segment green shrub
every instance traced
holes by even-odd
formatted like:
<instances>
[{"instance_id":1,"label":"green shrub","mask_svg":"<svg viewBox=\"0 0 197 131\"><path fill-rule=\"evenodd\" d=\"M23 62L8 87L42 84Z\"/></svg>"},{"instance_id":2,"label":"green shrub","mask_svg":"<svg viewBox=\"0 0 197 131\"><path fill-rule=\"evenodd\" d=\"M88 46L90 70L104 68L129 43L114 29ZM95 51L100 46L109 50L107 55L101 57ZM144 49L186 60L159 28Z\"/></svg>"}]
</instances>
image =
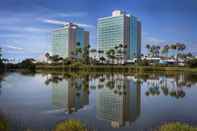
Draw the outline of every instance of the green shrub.
<instances>
[{"instance_id":1,"label":"green shrub","mask_svg":"<svg viewBox=\"0 0 197 131\"><path fill-rule=\"evenodd\" d=\"M26 59L24 60L20 63L18 64L19 68L22 68L31 70L35 70L35 64L32 62L35 60L31 59Z\"/></svg>"},{"instance_id":2,"label":"green shrub","mask_svg":"<svg viewBox=\"0 0 197 131\"><path fill-rule=\"evenodd\" d=\"M77 62L72 63L71 66L73 68L80 68L84 67L84 63L83 65L82 63L77 61Z\"/></svg>"},{"instance_id":3,"label":"green shrub","mask_svg":"<svg viewBox=\"0 0 197 131\"><path fill-rule=\"evenodd\" d=\"M0 131L8 131L9 129L8 123L4 118L3 119L1 115L0 117Z\"/></svg>"},{"instance_id":4,"label":"green shrub","mask_svg":"<svg viewBox=\"0 0 197 131\"><path fill-rule=\"evenodd\" d=\"M193 59L187 61L187 65L190 67L197 67L197 58Z\"/></svg>"},{"instance_id":5,"label":"green shrub","mask_svg":"<svg viewBox=\"0 0 197 131\"><path fill-rule=\"evenodd\" d=\"M67 120L65 121L64 121L60 123L58 123L54 129L54 131L87 131L87 129L85 127L80 121L76 120Z\"/></svg>"},{"instance_id":6,"label":"green shrub","mask_svg":"<svg viewBox=\"0 0 197 131\"><path fill-rule=\"evenodd\" d=\"M147 60L138 60L137 63L137 65L144 66L149 66L149 63L151 63Z\"/></svg>"},{"instance_id":7,"label":"green shrub","mask_svg":"<svg viewBox=\"0 0 197 131\"><path fill-rule=\"evenodd\" d=\"M165 124L160 127L158 131L197 131L197 128L191 126L187 124L177 122L175 123L171 123Z\"/></svg>"}]
</instances>

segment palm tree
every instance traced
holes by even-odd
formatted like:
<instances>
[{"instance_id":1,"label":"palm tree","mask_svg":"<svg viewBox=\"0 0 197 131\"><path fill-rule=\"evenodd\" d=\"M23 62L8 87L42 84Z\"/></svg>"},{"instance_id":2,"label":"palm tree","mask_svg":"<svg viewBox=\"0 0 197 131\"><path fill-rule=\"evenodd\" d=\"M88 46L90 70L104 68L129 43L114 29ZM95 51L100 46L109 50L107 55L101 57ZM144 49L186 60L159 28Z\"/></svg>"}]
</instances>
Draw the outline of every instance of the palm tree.
<instances>
[{"instance_id":1,"label":"palm tree","mask_svg":"<svg viewBox=\"0 0 197 131\"><path fill-rule=\"evenodd\" d=\"M76 45L79 46L81 45L80 42L77 42Z\"/></svg>"},{"instance_id":2,"label":"palm tree","mask_svg":"<svg viewBox=\"0 0 197 131\"><path fill-rule=\"evenodd\" d=\"M155 49L155 56L158 57L159 57L160 53L160 46L156 46Z\"/></svg>"},{"instance_id":3,"label":"palm tree","mask_svg":"<svg viewBox=\"0 0 197 131\"><path fill-rule=\"evenodd\" d=\"M167 54L167 58L168 57L169 47L170 49L169 45L166 45L162 48L161 53L163 54Z\"/></svg>"},{"instance_id":4,"label":"palm tree","mask_svg":"<svg viewBox=\"0 0 197 131\"><path fill-rule=\"evenodd\" d=\"M103 64L106 59L104 59L106 58L102 56L101 55L100 60L102 63Z\"/></svg>"},{"instance_id":5,"label":"palm tree","mask_svg":"<svg viewBox=\"0 0 197 131\"><path fill-rule=\"evenodd\" d=\"M152 57L158 57L160 52L160 46L154 45L153 45L149 47L148 45L149 51Z\"/></svg>"},{"instance_id":6,"label":"palm tree","mask_svg":"<svg viewBox=\"0 0 197 131\"><path fill-rule=\"evenodd\" d=\"M2 48L0 48L0 71L4 68L4 64L2 56Z\"/></svg>"},{"instance_id":7,"label":"palm tree","mask_svg":"<svg viewBox=\"0 0 197 131\"><path fill-rule=\"evenodd\" d=\"M150 47L152 47L148 44L147 43L146 47L148 50L148 57L150 54Z\"/></svg>"},{"instance_id":8,"label":"palm tree","mask_svg":"<svg viewBox=\"0 0 197 131\"><path fill-rule=\"evenodd\" d=\"M102 50L98 50L99 57L101 53L102 54L105 52Z\"/></svg>"},{"instance_id":9,"label":"palm tree","mask_svg":"<svg viewBox=\"0 0 197 131\"><path fill-rule=\"evenodd\" d=\"M191 58L192 57L193 57L192 53L190 52L186 54L186 56Z\"/></svg>"},{"instance_id":10,"label":"palm tree","mask_svg":"<svg viewBox=\"0 0 197 131\"><path fill-rule=\"evenodd\" d=\"M176 48L177 50L177 45L176 44L172 44L170 47L170 49L176 51ZM177 52L176 52L176 56L175 57L177 56Z\"/></svg>"},{"instance_id":11,"label":"palm tree","mask_svg":"<svg viewBox=\"0 0 197 131\"><path fill-rule=\"evenodd\" d=\"M96 54L97 50L95 49L91 49L90 52L95 55L93 55L95 61L96 58Z\"/></svg>"},{"instance_id":12,"label":"palm tree","mask_svg":"<svg viewBox=\"0 0 197 131\"><path fill-rule=\"evenodd\" d=\"M2 48L0 48L0 64L3 64L2 52Z\"/></svg>"},{"instance_id":13,"label":"palm tree","mask_svg":"<svg viewBox=\"0 0 197 131\"><path fill-rule=\"evenodd\" d=\"M84 46L82 53L83 60L85 64L89 64L89 51L90 45L85 45L87 46Z\"/></svg>"},{"instance_id":14,"label":"palm tree","mask_svg":"<svg viewBox=\"0 0 197 131\"><path fill-rule=\"evenodd\" d=\"M82 52L82 49L78 47L75 49L76 55L77 57L81 57L80 56Z\"/></svg>"},{"instance_id":15,"label":"palm tree","mask_svg":"<svg viewBox=\"0 0 197 131\"><path fill-rule=\"evenodd\" d=\"M124 58L126 53L125 49L127 48L127 45L119 44L119 45L114 47L115 49L115 53L118 61L119 59L120 61L121 64Z\"/></svg>"},{"instance_id":16,"label":"palm tree","mask_svg":"<svg viewBox=\"0 0 197 131\"><path fill-rule=\"evenodd\" d=\"M107 51L106 54L108 58L112 60L112 64L114 64L115 54L115 50L113 49L111 49Z\"/></svg>"},{"instance_id":17,"label":"palm tree","mask_svg":"<svg viewBox=\"0 0 197 131\"><path fill-rule=\"evenodd\" d=\"M47 62L48 62L50 58L50 54L47 52L46 54L45 52L45 56L47 60Z\"/></svg>"},{"instance_id":18,"label":"palm tree","mask_svg":"<svg viewBox=\"0 0 197 131\"><path fill-rule=\"evenodd\" d=\"M183 44L178 42L174 44L172 44L170 48L176 52L175 56L177 63L178 61L178 53L180 57L180 52L179 54L180 50L182 53L186 48L185 44Z\"/></svg>"}]
</instances>

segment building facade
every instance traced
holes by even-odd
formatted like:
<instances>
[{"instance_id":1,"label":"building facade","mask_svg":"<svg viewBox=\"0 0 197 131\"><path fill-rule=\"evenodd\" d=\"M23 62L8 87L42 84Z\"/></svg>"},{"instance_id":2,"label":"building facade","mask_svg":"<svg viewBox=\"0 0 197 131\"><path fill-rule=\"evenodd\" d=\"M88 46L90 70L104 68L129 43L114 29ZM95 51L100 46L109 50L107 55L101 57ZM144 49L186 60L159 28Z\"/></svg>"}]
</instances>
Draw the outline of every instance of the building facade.
<instances>
[{"instance_id":1,"label":"building facade","mask_svg":"<svg viewBox=\"0 0 197 131\"><path fill-rule=\"evenodd\" d=\"M53 32L52 49L52 55L58 55L63 58L74 57L76 56L76 48L81 48L81 49L85 46L89 45L89 32L86 31L82 28L74 24L70 23L68 23L64 28L58 29L54 31Z\"/></svg>"},{"instance_id":2,"label":"building facade","mask_svg":"<svg viewBox=\"0 0 197 131\"><path fill-rule=\"evenodd\" d=\"M107 57L106 56L106 52L111 49L113 49L118 46L123 45L124 54L123 55L125 59L132 59L138 57L140 57L141 53L141 24L139 20L135 16L129 15L124 12L117 10L112 12L112 16L109 17L99 18L97 22L97 42L98 50L104 51L103 56Z\"/></svg>"}]
</instances>

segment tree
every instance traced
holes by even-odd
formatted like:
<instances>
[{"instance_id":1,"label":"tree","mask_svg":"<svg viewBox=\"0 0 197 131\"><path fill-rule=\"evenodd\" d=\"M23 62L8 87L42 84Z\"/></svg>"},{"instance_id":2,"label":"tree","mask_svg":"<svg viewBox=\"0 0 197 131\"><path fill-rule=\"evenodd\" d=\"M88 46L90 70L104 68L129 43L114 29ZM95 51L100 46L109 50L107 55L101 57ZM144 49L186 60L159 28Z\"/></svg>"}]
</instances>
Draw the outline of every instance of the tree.
<instances>
[{"instance_id":1,"label":"tree","mask_svg":"<svg viewBox=\"0 0 197 131\"><path fill-rule=\"evenodd\" d=\"M100 60L103 64L106 59L105 58L105 57L101 56L100 59Z\"/></svg>"},{"instance_id":2,"label":"tree","mask_svg":"<svg viewBox=\"0 0 197 131\"><path fill-rule=\"evenodd\" d=\"M119 62L119 59L121 64L122 62L125 57L126 51L125 50L127 47L127 45L119 44L119 45L114 47L115 51L116 58Z\"/></svg>"},{"instance_id":3,"label":"tree","mask_svg":"<svg viewBox=\"0 0 197 131\"><path fill-rule=\"evenodd\" d=\"M177 43L171 45L170 48L171 49L175 51L175 55L174 58L176 58L177 63L178 61L178 56L179 58L180 54L184 53L183 52L186 48L185 44L177 42ZM179 54L179 55L178 55L178 54Z\"/></svg>"},{"instance_id":4,"label":"tree","mask_svg":"<svg viewBox=\"0 0 197 131\"><path fill-rule=\"evenodd\" d=\"M155 45L151 45L147 44L146 47L147 48L149 53L148 52L148 56L155 57L159 57L160 51L160 46Z\"/></svg>"},{"instance_id":5,"label":"tree","mask_svg":"<svg viewBox=\"0 0 197 131\"><path fill-rule=\"evenodd\" d=\"M170 48L169 45L166 45L162 48L161 53L163 54L167 56L168 57L168 53ZM166 55L166 54L167 54L167 55Z\"/></svg>"},{"instance_id":6,"label":"tree","mask_svg":"<svg viewBox=\"0 0 197 131\"><path fill-rule=\"evenodd\" d=\"M56 62L54 63L61 61L59 60L63 60L63 58L58 55L53 55L52 57L51 55L49 59L53 62Z\"/></svg>"},{"instance_id":7,"label":"tree","mask_svg":"<svg viewBox=\"0 0 197 131\"><path fill-rule=\"evenodd\" d=\"M50 55L47 51L47 53L45 53L45 56L47 60L47 63L50 59Z\"/></svg>"},{"instance_id":8,"label":"tree","mask_svg":"<svg viewBox=\"0 0 197 131\"><path fill-rule=\"evenodd\" d=\"M146 45L146 47L148 50L149 51L148 56L155 57L159 57L160 51L160 46L154 45Z\"/></svg>"},{"instance_id":9,"label":"tree","mask_svg":"<svg viewBox=\"0 0 197 131\"><path fill-rule=\"evenodd\" d=\"M98 50L99 57L101 57L99 56L105 52L102 50Z\"/></svg>"},{"instance_id":10,"label":"tree","mask_svg":"<svg viewBox=\"0 0 197 131\"><path fill-rule=\"evenodd\" d=\"M2 52L2 48L0 48L0 65L4 64L3 63Z\"/></svg>"},{"instance_id":11,"label":"tree","mask_svg":"<svg viewBox=\"0 0 197 131\"><path fill-rule=\"evenodd\" d=\"M1 71L4 67L4 60L6 60L2 58L2 48L0 48L0 69Z\"/></svg>"},{"instance_id":12,"label":"tree","mask_svg":"<svg viewBox=\"0 0 197 131\"><path fill-rule=\"evenodd\" d=\"M176 51L177 47L177 45L175 44L171 44L170 49ZM175 55L176 55L175 58L177 55L177 51Z\"/></svg>"},{"instance_id":13,"label":"tree","mask_svg":"<svg viewBox=\"0 0 197 131\"><path fill-rule=\"evenodd\" d=\"M189 67L197 67L197 58L193 58L195 59L187 60L187 62L186 62Z\"/></svg>"},{"instance_id":14,"label":"tree","mask_svg":"<svg viewBox=\"0 0 197 131\"><path fill-rule=\"evenodd\" d=\"M178 58L180 58L178 54L184 55L183 54L183 52L186 48L185 44L181 43L176 43L177 47L177 54L178 52L177 57L177 61L178 63Z\"/></svg>"},{"instance_id":15,"label":"tree","mask_svg":"<svg viewBox=\"0 0 197 131\"><path fill-rule=\"evenodd\" d=\"M81 45L80 42L78 42L75 44L79 47Z\"/></svg>"},{"instance_id":16,"label":"tree","mask_svg":"<svg viewBox=\"0 0 197 131\"><path fill-rule=\"evenodd\" d=\"M113 49L111 49L107 51L106 54L109 59L111 59L112 63L113 64L114 64L115 54L115 50Z\"/></svg>"},{"instance_id":17,"label":"tree","mask_svg":"<svg viewBox=\"0 0 197 131\"><path fill-rule=\"evenodd\" d=\"M22 68L31 70L35 70L35 66L34 62L35 60L31 58L27 59L26 59L21 62L20 64L19 62L19 67Z\"/></svg>"},{"instance_id":18,"label":"tree","mask_svg":"<svg viewBox=\"0 0 197 131\"><path fill-rule=\"evenodd\" d=\"M148 51L148 57L150 54L150 46L151 45L147 44L146 47Z\"/></svg>"},{"instance_id":19,"label":"tree","mask_svg":"<svg viewBox=\"0 0 197 131\"><path fill-rule=\"evenodd\" d=\"M77 57L81 57L82 49L79 47L78 46L75 50L76 53L75 53Z\"/></svg>"},{"instance_id":20,"label":"tree","mask_svg":"<svg viewBox=\"0 0 197 131\"><path fill-rule=\"evenodd\" d=\"M90 45L87 45L83 47L82 55L83 59L83 61L85 64L89 64L89 51Z\"/></svg>"},{"instance_id":21,"label":"tree","mask_svg":"<svg viewBox=\"0 0 197 131\"><path fill-rule=\"evenodd\" d=\"M187 57L192 58L193 56L191 52L190 52L186 54Z\"/></svg>"},{"instance_id":22,"label":"tree","mask_svg":"<svg viewBox=\"0 0 197 131\"><path fill-rule=\"evenodd\" d=\"M156 57L159 57L160 53L160 46L155 46L155 50L154 48L155 51L154 52Z\"/></svg>"}]
</instances>

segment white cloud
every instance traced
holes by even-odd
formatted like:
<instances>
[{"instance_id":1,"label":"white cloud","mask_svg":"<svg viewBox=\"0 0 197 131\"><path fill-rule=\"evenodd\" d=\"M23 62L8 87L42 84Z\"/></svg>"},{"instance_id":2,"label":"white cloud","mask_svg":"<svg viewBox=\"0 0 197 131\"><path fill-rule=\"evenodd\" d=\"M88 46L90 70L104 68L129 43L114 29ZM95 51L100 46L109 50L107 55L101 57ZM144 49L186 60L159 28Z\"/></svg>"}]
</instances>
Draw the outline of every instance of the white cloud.
<instances>
[{"instance_id":1,"label":"white cloud","mask_svg":"<svg viewBox=\"0 0 197 131\"><path fill-rule=\"evenodd\" d=\"M24 51L24 48L16 46L10 45L3 45L2 48L7 51L11 50L18 51Z\"/></svg>"},{"instance_id":2,"label":"white cloud","mask_svg":"<svg viewBox=\"0 0 197 131\"><path fill-rule=\"evenodd\" d=\"M31 27L26 27L22 30L29 32L49 32L50 30L45 28Z\"/></svg>"},{"instance_id":3,"label":"white cloud","mask_svg":"<svg viewBox=\"0 0 197 131\"><path fill-rule=\"evenodd\" d=\"M27 35L15 33L10 33L8 34L0 34L0 38L18 38L25 37Z\"/></svg>"},{"instance_id":4,"label":"white cloud","mask_svg":"<svg viewBox=\"0 0 197 131\"><path fill-rule=\"evenodd\" d=\"M88 13L86 12L69 12L67 13L60 13L56 14L56 16L65 17L83 17L88 15Z\"/></svg>"},{"instance_id":5,"label":"white cloud","mask_svg":"<svg viewBox=\"0 0 197 131\"><path fill-rule=\"evenodd\" d=\"M8 48L16 50L21 50L19 51L24 50L23 48L15 46L9 45L7 45Z\"/></svg>"},{"instance_id":6,"label":"white cloud","mask_svg":"<svg viewBox=\"0 0 197 131\"><path fill-rule=\"evenodd\" d=\"M87 28L94 28L94 26L92 25L80 23L74 23L82 27Z\"/></svg>"},{"instance_id":7,"label":"white cloud","mask_svg":"<svg viewBox=\"0 0 197 131\"><path fill-rule=\"evenodd\" d=\"M41 20L46 23L58 25L65 25L69 23L67 22L58 20L46 19Z\"/></svg>"},{"instance_id":8,"label":"white cloud","mask_svg":"<svg viewBox=\"0 0 197 131\"><path fill-rule=\"evenodd\" d=\"M67 25L69 22L59 20L49 19L42 19L41 21L45 23L53 24L58 25ZM87 28L92 28L95 26L91 25L82 23L73 23L76 24L82 27Z\"/></svg>"},{"instance_id":9,"label":"white cloud","mask_svg":"<svg viewBox=\"0 0 197 131\"><path fill-rule=\"evenodd\" d=\"M38 33L42 32L40 33L44 32L48 32L51 30L46 28L41 27L43 28L28 26L24 27L16 26L18 27L10 26L0 26L0 30L4 31L17 32L29 32Z\"/></svg>"}]
</instances>

